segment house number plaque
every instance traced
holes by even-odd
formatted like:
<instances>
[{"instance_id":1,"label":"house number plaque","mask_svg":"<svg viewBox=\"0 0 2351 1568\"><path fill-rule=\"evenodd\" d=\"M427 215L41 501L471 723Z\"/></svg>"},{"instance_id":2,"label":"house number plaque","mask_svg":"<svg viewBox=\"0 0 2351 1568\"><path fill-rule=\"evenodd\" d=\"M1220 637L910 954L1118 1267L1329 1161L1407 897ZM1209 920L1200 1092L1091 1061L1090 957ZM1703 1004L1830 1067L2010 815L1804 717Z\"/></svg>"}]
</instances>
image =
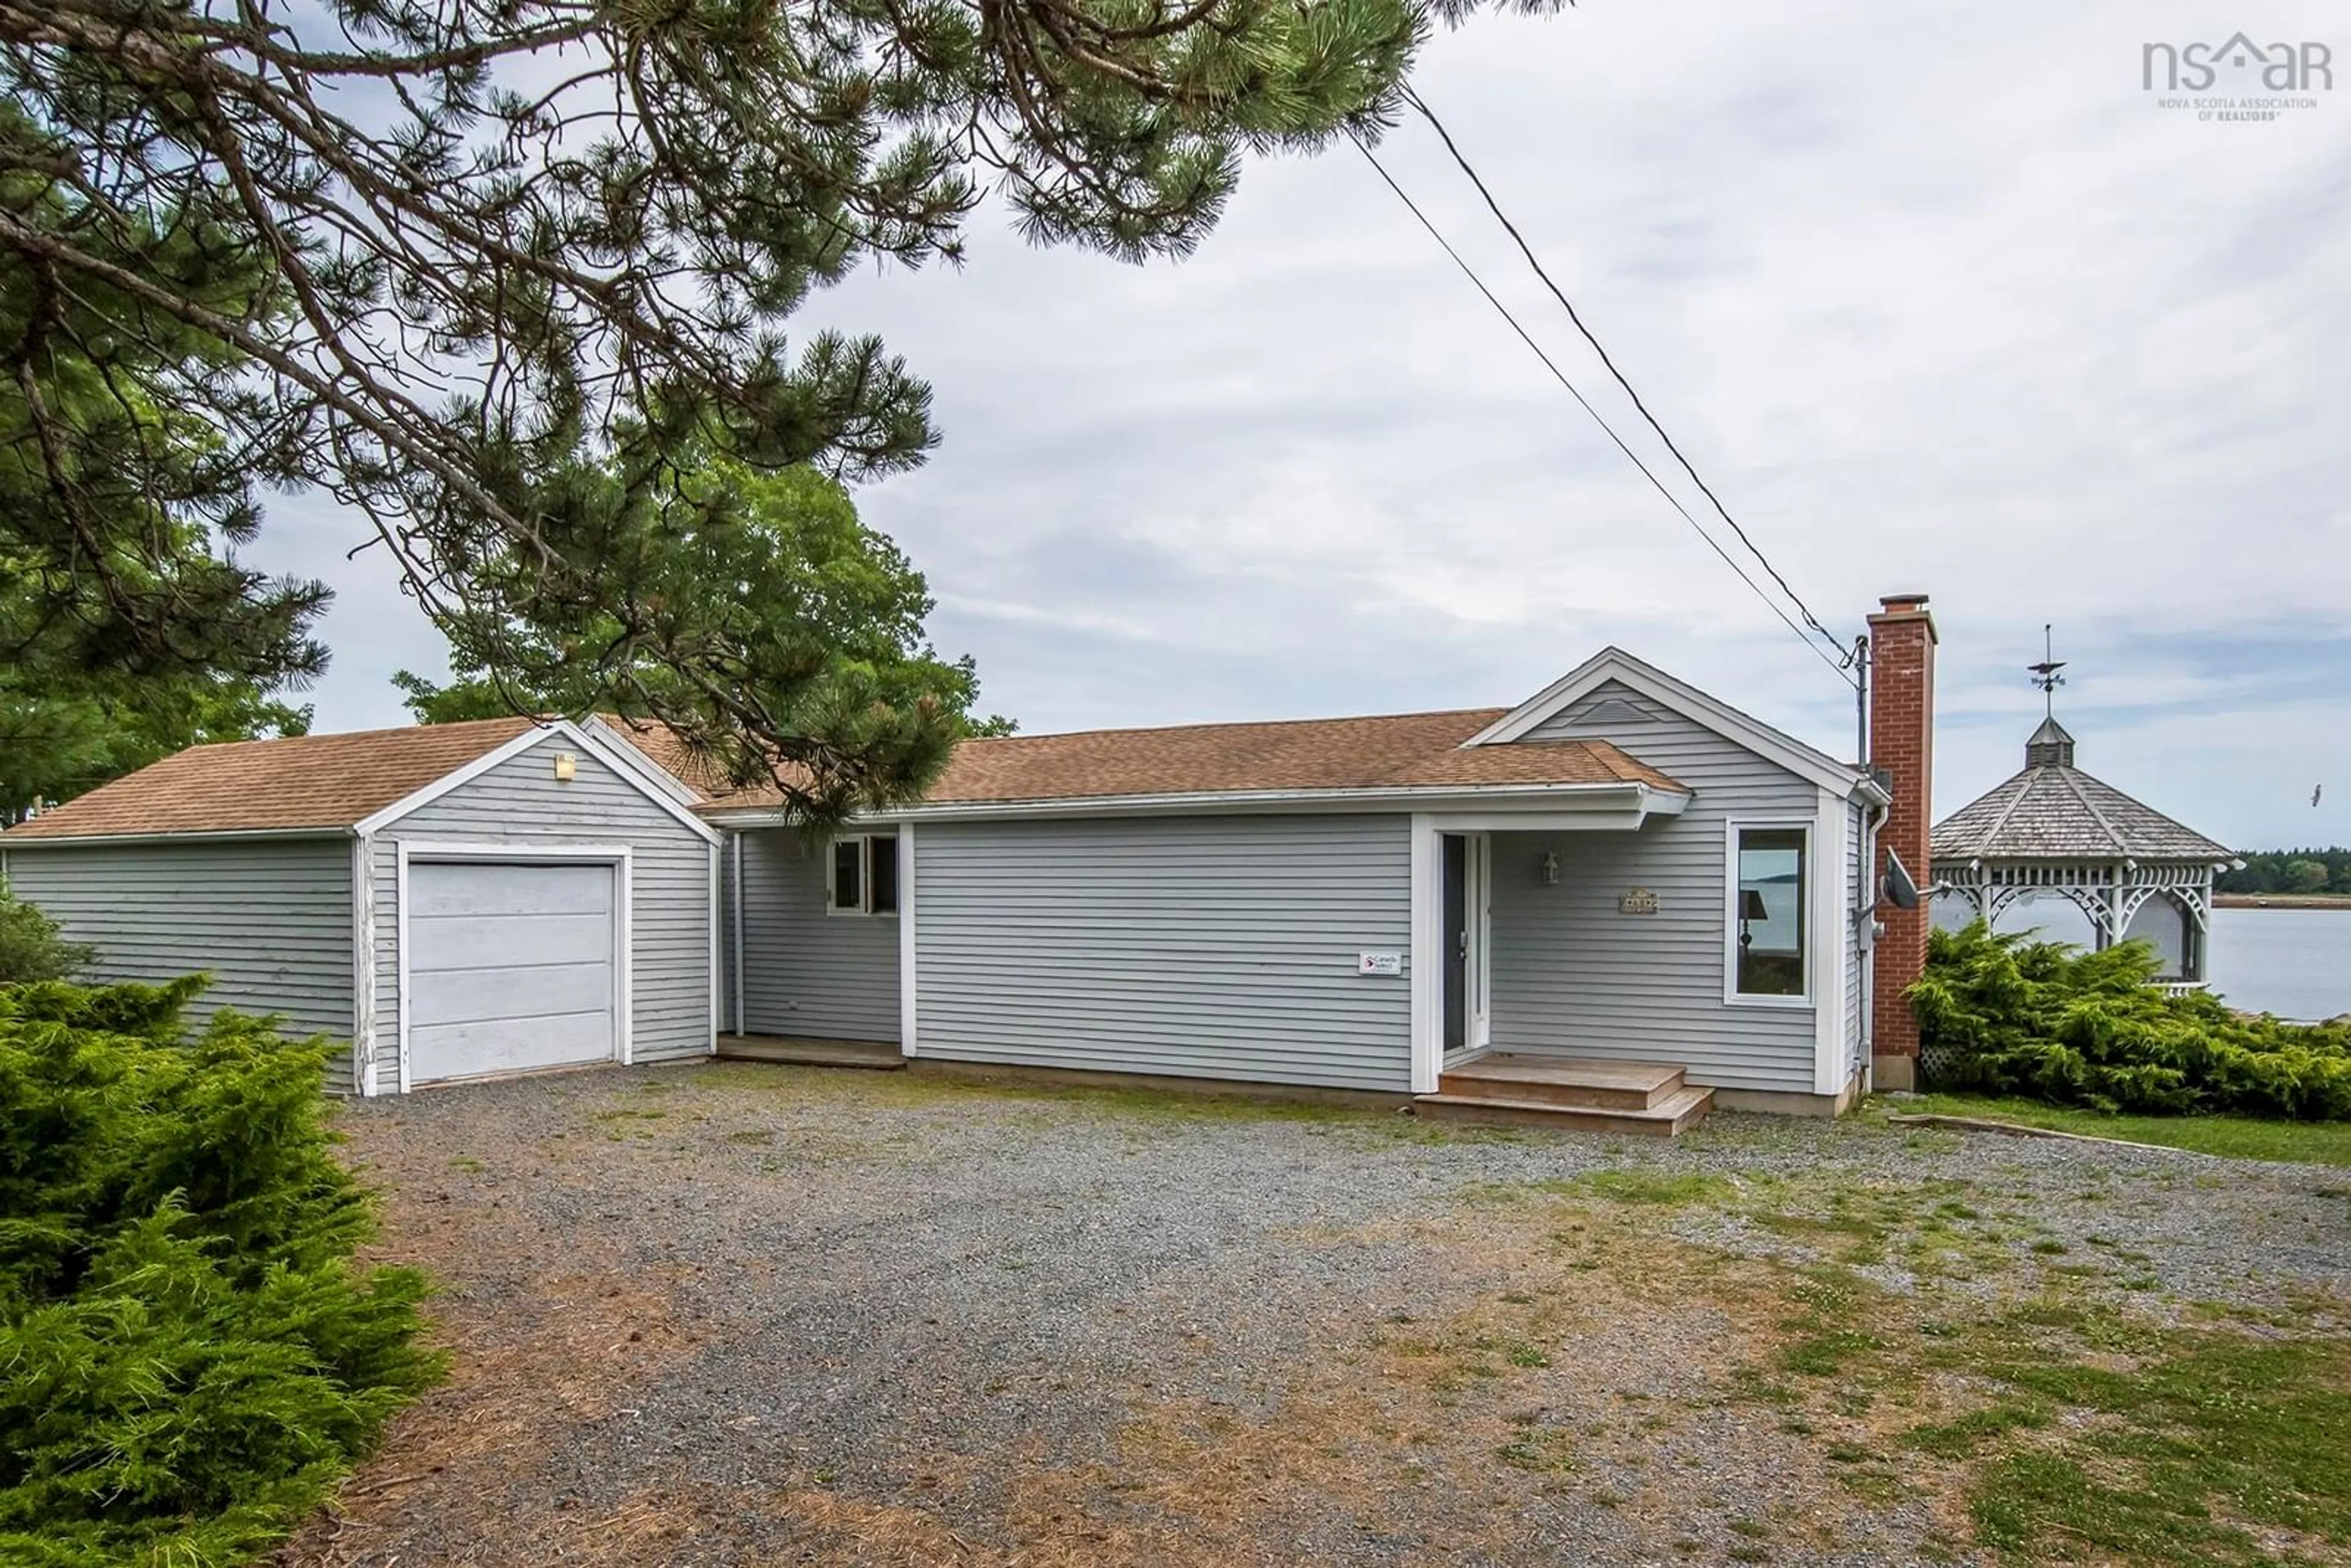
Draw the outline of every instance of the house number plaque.
<instances>
[{"instance_id":1,"label":"house number plaque","mask_svg":"<svg viewBox=\"0 0 2351 1568\"><path fill-rule=\"evenodd\" d=\"M1618 902L1620 914L1630 915L1656 915L1659 911L1659 898L1655 891L1645 888L1633 888L1621 894Z\"/></svg>"}]
</instances>

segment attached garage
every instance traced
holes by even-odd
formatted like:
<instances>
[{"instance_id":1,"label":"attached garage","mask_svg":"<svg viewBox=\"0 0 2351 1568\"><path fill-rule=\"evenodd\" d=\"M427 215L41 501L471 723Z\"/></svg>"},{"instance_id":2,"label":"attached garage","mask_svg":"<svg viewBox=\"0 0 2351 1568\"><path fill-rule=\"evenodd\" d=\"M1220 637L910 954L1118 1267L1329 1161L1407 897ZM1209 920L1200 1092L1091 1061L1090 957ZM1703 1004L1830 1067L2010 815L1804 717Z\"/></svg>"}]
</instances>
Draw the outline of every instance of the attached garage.
<instances>
[{"instance_id":1,"label":"attached garage","mask_svg":"<svg viewBox=\"0 0 2351 1568\"><path fill-rule=\"evenodd\" d=\"M715 1044L716 835L689 810L694 794L604 725L509 720L194 747L0 834L0 867L16 891L99 951L97 978L153 980L203 969L214 978L202 1007L281 1015L290 1034L350 1040L329 1071L329 1089L367 1095L436 1083L606 1062L647 1062L707 1055Z\"/></svg>"},{"instance_id":2,"label":"attached garage","mask_svg":"<svg viewBox=\"0 0 2351 1568\"><path fill-rule=\"evenodd\" d=\"M622 1059L624 939L620 914L626 904L625 858L555 859L455 858L442 852L408 858L402 952L406 965L406 1056L412 1083Z\"/></svg>"}]
</instances>

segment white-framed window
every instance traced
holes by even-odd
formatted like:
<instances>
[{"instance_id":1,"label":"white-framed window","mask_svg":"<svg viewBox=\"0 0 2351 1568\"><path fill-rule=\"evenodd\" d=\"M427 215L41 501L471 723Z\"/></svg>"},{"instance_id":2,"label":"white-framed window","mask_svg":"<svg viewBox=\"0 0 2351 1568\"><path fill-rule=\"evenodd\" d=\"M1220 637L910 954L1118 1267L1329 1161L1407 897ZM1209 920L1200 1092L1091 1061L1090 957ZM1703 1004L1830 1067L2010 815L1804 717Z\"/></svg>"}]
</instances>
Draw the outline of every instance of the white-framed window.
<instances>
[{"instance_id":1,"label":"white-framed window","mask_svg":"<svg viewBox=\"0 0 2351 1568\"><path fill-rule=\"evenodd\" d=\"M827 851L828 911L835 915L894 915L898 911L898 841L894 834L839 835L831 840Z\"/></svg>"},{"instance_id":2,"label":"white-framed window","mask_svg":"<svg viewBox=\"0 0 2351 1568\"><path fill-rule=\"evenodd\" d=\"M1810 1004L1813 933L1811 905L1813 893L1812 828L1807 821L1733 821L1728 824L1728 920L1726 1000L1740 1003L1798 1006Z\"/></svg>"}]
</instances>

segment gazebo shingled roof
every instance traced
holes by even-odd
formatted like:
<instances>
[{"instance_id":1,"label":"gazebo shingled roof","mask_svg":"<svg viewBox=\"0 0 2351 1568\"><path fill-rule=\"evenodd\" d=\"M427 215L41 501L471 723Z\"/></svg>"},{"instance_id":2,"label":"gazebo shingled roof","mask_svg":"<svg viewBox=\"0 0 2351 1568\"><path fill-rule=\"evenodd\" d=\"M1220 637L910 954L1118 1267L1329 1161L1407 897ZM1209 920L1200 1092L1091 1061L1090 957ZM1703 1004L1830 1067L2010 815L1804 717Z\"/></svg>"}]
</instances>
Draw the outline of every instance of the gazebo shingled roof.
<instances>
[{"instance_id":1,"label":"gazebo shingled roof","mask_svg":"<svg viewBox=\"0 0 2351 1568\"><path fill-rule=\"evenodd\" d=\"M2214 873L2236 860L2232 851L2076 768L2073 737L2051 715L2028 739L2025 768L1935 826L1929 838L1936 891L1965 898L1980 917L1996 924L2002 911L2019 900L2054 894L2071 901L2089 918L2099 948L2123 939L2141 908L2156 899L2174 904L2184 917L2177 984L2200 984L2204 977Z\"/></svg>"},{"instance_id":2,"label":"gazebo shingled roof","mask_svg":"<svg viewBox=\"0 0 2351 1568\"><path fill-rule=\"evenodd\" d=\"M2027 767L1932 829L1931 852L1937 862L1979 859L2188 861L2224 865L2234 857L2231 850L2073 766L2074 738L2053 718L2044 721L2027 745Z\"/></svg>"}]
</instances>

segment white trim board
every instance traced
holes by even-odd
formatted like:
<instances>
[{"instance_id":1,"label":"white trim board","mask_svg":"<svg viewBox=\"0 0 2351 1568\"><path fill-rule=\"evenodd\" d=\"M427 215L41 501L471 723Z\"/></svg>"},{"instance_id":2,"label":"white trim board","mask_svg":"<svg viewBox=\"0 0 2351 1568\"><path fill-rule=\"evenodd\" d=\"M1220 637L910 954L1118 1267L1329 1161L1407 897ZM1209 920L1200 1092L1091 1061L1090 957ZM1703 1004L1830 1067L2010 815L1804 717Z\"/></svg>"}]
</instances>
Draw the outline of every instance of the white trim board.
<instances>
[{"instance_id":1,"label":"white trim board","mask_svg":"<svg viewBox=\"0 0 2351 1568\"><path fill-rule=\"evenodd\" d=\"M371 1098L378 1092L375 1054L376 1014L376 905L372 838L359 836L352 840L353 1038L352 1042L352 1093Z\"/></svg>"},{"instance_id":2,"label":"white trim board","mask_svg":"<svg viewBox=\"0 0 2351 1568\"><path fill-rule=\"evenodd\" d=\"M357 831L347 824L278 829L36 836L15 837L16 830L0 832L0 853L37 851L47 847L80 847L113 845L280 841L349 837Z\"/></svg>"},{"instance_id":3,"label":"white trim board","mask_svg":"<svg viewBox=\"0 0 2351 1568\"><path fill-rule=\"evenodd\" d=\"M1678 797L1667 797L1672 809L1649 812L1608 812L1581 811L1562 813L1536 810L1505 811L1467 811L1439 810L1426 813L1440 831L1459 833L1531 832L1537 833L1636 831L1651 816L1679 817L1687 802Z\"/></svg>"},{"instance_id":4,"label":"white trim board","mask_svg":"<svg viewBox=\"0 0 2351 1568\"><path fill-rule=\"evenodd\" d=\"M370 836L550 739L565 738L602 763L627 785L706 841L716 841L717 831L643 775L638 766L622 758L572 721L566 719L533 727L360 821L352 831Z\"/></svg>"},{"instance_id":5,"label":"white trim board","mask_svg":"<svg viewBox=\"0 0 2351 1568\"><path fill-rule=\"evenodd\" d=\"M708 1054L716 1056L722 1019L721 1005L722 967L720 948L723 838L715 840L706 845L706 918Z\"/></svg>"},{"instance_id":6,"label":"white trim board","mask_svg":"<svg viewBox=\"0 0 2351 1568\"><path fill-rule=\"evenodd\" d=\"M1465 891L1468 908L1470 951L1469 998L1470 1015L1466 1034L1472 1051L1491 1047L1491 1020L1493 843L1490 832L1478 831L1467 834L1468 883Z\"/></svg>"},{"instance_id":7,"label":"white trim board","mask_svg":"<svg viewBox=\"0 0 2351 1568\"><path fill-rule=\"evenodd\" d=\"M948 803L907 807L855 817L843 831L870 831L914 821L1029 818L1241 813L1479 811L1504 826L1545 831L1637 826L1648 816L1679 815L1692 797L1635 782L1591 785L1530 785L1197 792ZM705 808L705 818L723 827L769 827L786 825L774 807Z\"/></svg>"},{"instance_id":8,"label":"white trim board","mask_svg":"<svg viewBox=\"0 0 2351 1568\"><path fill-rule=\"evenodd\" d=\"M917 910L918 890L915 829L910 821L899 827L898 868L901 1054L911 1059L918 1053Z\"/></svg>"},{"instance_id":9,"label":"white trim board","mask_svg":"<svg viewBox=\"0 0 2351 1568\"><path fill-rule=\"evenodd\" d=\"M1821 793L1819 825L1814 833L1816 867L1822 872L1812 887L1812 917L1820 951L1813 966L1818 976L1815 1033L1814 1092L1823 1094L1838 1093L1849 1076L1845 1009L1847 967L1854 960L1854 923L1849 908L1853 894L1846 856L1849 820L1849 803L1825 789Z\"/></svg>"},{"instance_id":10,"label":"white trim board","mask_svg":"<svg viewBox=\"0 0 2351 1568\"><path fill-rule=\"evenodd\" d=\"M1617 647L1610 646L1462 744L1466 747L1517 741L1605 684L1614 681L1823 789L1849 798L1856 789L1876 800L1886 794L1871 776L1738 710Z\"/></svg>"},{"instance_id":11,"label":"white trim board","mask_svg":"<svg viewBox=\"0 0 2351 1568\"><path fill-rule=\"evenodd\" d=\"M633 852L631 846L605 844L531 844L396 840L395 848L397 1051L397 1090L404 1094L412 1091L410 1040L412 1017L409 958L410 869L412 862L540 863L609 863L615 867L615 1058L624 1067L632 1061L633 1034Z\"/></svg>"},{"instance_id":12,"label":"white trim board","mask_svg":"<svg viewBox=\"0 0 2351 1568\"><path fill-rule=\"evenodd\" d=\"M733 875L730 888L733 917L731 929L732 982L732 1000L735 1032L741 1033L745 1031L744 919L745 832L738 831L727 834L732 846Z\"/></svg>"},{"instance_id":13,"label":"white trim board","mask_svg":"<svg viewBox=\"0 0 2351 1568\"><path fill-rule=\"evenodd\" d=\"M1435 819L1426 813L1414 814L1410 825L1410 949L1407 956L1409 988L1409 1089L1415 1095L1437 1092L1443 1052L1442 992L1442 853Z\"/></svg>"}]
</instances>

